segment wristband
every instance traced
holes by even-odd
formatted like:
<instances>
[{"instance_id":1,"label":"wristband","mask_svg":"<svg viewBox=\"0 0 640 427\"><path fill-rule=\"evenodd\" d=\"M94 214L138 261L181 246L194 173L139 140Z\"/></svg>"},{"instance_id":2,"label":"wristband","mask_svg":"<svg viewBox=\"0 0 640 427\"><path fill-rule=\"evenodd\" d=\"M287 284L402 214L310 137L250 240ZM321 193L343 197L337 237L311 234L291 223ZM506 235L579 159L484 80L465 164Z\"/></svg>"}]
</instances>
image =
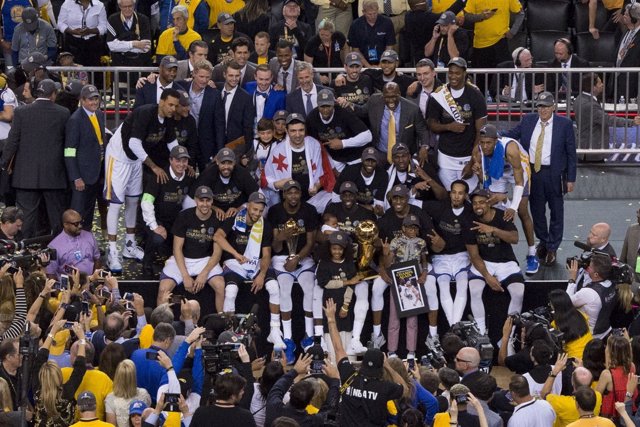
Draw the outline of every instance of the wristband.
<instances>
[{"instance_id":1,"label":"wristband","mask_svg":"<svg viewBox=\"0 0 640 427\"><path fill-rule=\"evenodd\" d=\"M47 335L50 339L55 340L54 335L53 335L51 333L47 334Z\"/></svg>"},{"instance_id":2,"label":"wristband","mask_svg":"<svg viewBox=\"0 0 640 427\"><path fill-rule=\"evenodd\" d=\"M550 373L549 376L551 378L556 378L557 376L557 374Z\"/></svg>"},{"instance_id":3,"label":"wristband","mask_svg":"<svg viewBox=\"0 0 640 427\"><path fill-rule=\"evenodd\" d=\"M79 342L81 345L86 345L86 340L84 339L80 339Z\"/></svg>"},{"instance_id":4,"label":"wristband","mask_svg":"<svg viewBox=\"0 0 640 427\"><path fill-rule=\"evenodd\" d=\"M633 397L633 394L627 391L625 394L625 397L630 399L631 398Z\"/></svg>"},{"instance_id":5,"label":"wristband","mask_svg":"<svg viewBox=\"0 0 640 427\"><path fill-rule=\"evenodd\" d=\"M41 299L46 300L46 296L41 294L39 294L39 298L43 298Z\"/></svg>"},{"instance_id":6,"label":"wristband","mask_svg":"<svg viewBox=\"0 0 640 427\"><path fill-rule=\"evenodd\" d=\"M165 370L168 372L172 370L174 370L173 366L170 367Z\"/></svg>"}]
</instances>

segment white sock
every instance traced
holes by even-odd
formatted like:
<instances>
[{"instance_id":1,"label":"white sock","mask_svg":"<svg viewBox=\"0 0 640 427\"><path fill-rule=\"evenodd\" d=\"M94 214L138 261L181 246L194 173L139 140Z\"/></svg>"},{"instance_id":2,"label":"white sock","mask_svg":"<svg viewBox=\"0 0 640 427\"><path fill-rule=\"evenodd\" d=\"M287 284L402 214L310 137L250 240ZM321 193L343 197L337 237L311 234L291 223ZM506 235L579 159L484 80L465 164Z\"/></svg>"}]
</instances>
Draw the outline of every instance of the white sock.
<instances>
[{"instance_id":1,"label":"white sock","mask_svg":"<svg viewBox=\"0 0 640 427\"><path fill-rule=\"evenodd\" d=\"M358 320L354 320L353 324L352 335L352 339L359 341L360 341L360 338L362 330L364 325L364 321Z\"/></svg>"},{"instance_id":2,"label":"white sock","mask_svg":"<svg viewBox=\"0 0 640 427\"><path fill-rule=\"evenodd\" d=\"M373 333L375 337L379 336L381 333L381 325L375 325L374 323L373 328Z\"/></svg>"},{"instance_id":3,"label":"white sock","mask_svg":"<svg viewBox=\"0 0 640 427\"><path fill-rule=\"evenodd\" d=\"M314 328L314 336L322 336L324 333L324 329L322 325L315 325Z\"/></svg>"},{"instance_id":4,"label":"white sock","mask_svg":"<svg viewBox=\"0 0 640 427\"><path fill-rule=\"evenodd\" d=\"M430 324L429 329L429 333L432 337L436 337L438 334L437 326L431 326Z\"/></svg>"},{"instance_id":5,"label":"white sock","mask_svg":"<svg viewBox=\"0 0 640 427\"><path fill-rule=\"evenodd\" d=\"M115 241L108 241L109 251L116 252L117 252L117 242Z\"/></svg>"},{"instance_id":6,"label":"white sock","mask_svg":"<svg viewBox=\"0 0 640 427\"><path fill-rule=\"evenodd\" d=\"M108 208L107 215L107 231L109 235L117 235L119 214L120 214L120 209L122 206L122 204L110 203Z\"/></svg>"},{"instance_id":7,"label":"white sock","mask_svg":"<svg viewBox=\"0 0 640 427\"><path fill-rule=\"evenodd\" d=\"M531 256L535 256L536 254L536 247L534 244L533 246L529 246L528 251L528 255Z\"/></svg>"},{"instance_id":8,"label":"white sock","mask_svg":"<svg viewBox=\"0 0 640 427\"><path fill-rule=\"evenodd\" d=\"M125 238L125 242L127 242L132 241L135 245L135 234L127 233L126 232Z\"/></svg>"},{"instance_id":9,"label":"white sock","mask_svg":"<svg viewBox=\"0 0 640 427\"><path fill-rule=\"evenodd\" d=\"M283 336L284 339L291 339L292 335L292 321L290 320L282 320Z\"/></svg>"},{"instance_id":10,"label":"white sock","mask_svg":"<svg viewBox=\"0 0 640 427\"><path fill-rule=\"evenodd\" d=\"M314 335L314 322L313 317L306 317L305 315L305 332L306 336L311 337Z\"/></svg>"},{"instance_id":11,"label":"white sock","mask_svg":"<svg viewBox=\"0 0 640 427\"><path fill-rule=\"evenodd\" d=\"M409 352L407 355L407 359L415 359L415 353L413 352Z\"/></svg>"},{"instance_id":12,"label":"white sock","mask_svg":"<svg viewBox=\"0 0 640 427\"><path fill-rule=\"evenodd\" d=\"M270 323L273 324L280 324L280 314L278 313L271 313L270 316Z\"/></svg>"}]
</instances>

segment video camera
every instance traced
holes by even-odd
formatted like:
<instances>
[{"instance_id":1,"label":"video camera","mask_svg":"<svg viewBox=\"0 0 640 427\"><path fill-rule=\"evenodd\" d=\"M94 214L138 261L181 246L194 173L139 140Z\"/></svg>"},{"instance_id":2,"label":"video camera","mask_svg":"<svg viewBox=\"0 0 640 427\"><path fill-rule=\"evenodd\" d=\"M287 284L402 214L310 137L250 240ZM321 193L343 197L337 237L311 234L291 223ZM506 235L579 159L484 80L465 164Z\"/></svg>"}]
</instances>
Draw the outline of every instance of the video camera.
<instances>
[{"instance_id":1,"label":"video camera","mask_svg":"<svg viewBox=\"0 0 640 427\"><path fill-rule=\"evenodd\" d=\"M438 340L434 340L431 346L427 345L427 349L425 354L420 358L420 364L428 368L434 368L439 369L446 366L446 359L444 356L444 352L440 343Z\"/></svg>"},{"instance_id":2,"label":"video camera","mask_svg":"<svg viewBox=\"0 0 640 427\"><path fill-rule=\"evenodd\" d=\"M577 261L579 269L586 269L589 265L593 256L597 254L606 256L610 258L612 263L612 267L609 279L615 286L622 283L632 283L634 279L634 273L630 266L621 262L616 257L611 257L608 253L592 248L586 244L576 240L574 242L574 246L584 251L578 256L569 257L565 260L568 268L572 261Z\"/></svg>"},{"instance_id":3,"label":"video camera","mask_svg":"<svg viewBox=\"0 0 640 427\"><path fill-rule=\"evenodd\" d=\"M461 321L451 326L450 332L460 337L466 347L472 347L477 349L480 354L481 361L491 361L493 358L494 348L488 336L481 334L474 319L468 321Z\"/></svg>"},{"instance_id":4,"label":"video camera","mask_svg":"<svg viewBox=\"0 0 640 427\"><path fill-rule=\"evenodd\" d=\"M46 235L23 240L18 242L11 240L0 240L0 267L7 263L9 263L17 268L19 267L25 270L29 269L33 263L39 260L40 255L44 254L48 254L50 260L57 260L57 251L46 246L56 237L52 235Z\"/></svg>"},{"instance_id":5,"label":"video camera","mask_svg":"<svg viewBox=\"0 0 640 427\"><path fill-rule=\"evenodd\" d=\"M510 315L514 326L524 328L525 334L524 346L530 346L536 339L541 339L537 330L544 331L541 335L546 335L546 341L554 347L557 352L563 349L563 332L551 327L553 316L552 312L549 306L540 306L529 311L518 314L514 314Z\"/></svg>"},{"instance_id":6,"label":"video camera","mask_svg":"<svg viewBox=\"0 0 640 427\"><path fill-rule=\"evenodd\" d=\"M202 347L205 372L213 376L214 376L232 368L235 361L239 360L238 351L241 343L218 344L203 344Z\"/></svg>"}]
</instances>

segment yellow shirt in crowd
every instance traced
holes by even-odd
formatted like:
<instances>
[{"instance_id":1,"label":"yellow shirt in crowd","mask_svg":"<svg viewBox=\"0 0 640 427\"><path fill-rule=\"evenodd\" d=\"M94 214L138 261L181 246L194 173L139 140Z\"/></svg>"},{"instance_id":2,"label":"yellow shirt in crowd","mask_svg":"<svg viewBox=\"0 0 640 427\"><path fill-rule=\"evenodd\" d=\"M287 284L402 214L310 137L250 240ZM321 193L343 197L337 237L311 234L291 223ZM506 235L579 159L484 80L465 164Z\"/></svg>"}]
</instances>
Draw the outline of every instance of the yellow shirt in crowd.
<instances>
[{"instance_id":1,"label":"yellow shirt in crowd","mask_svg":"<svg viewBox=\"0 0 640 427\"><path fill-rule=\"evenodd\" d=\"M97 417L101 420L105 420L105 408L104 401L108 394L112 392L113 387L113 383L109 376L103 372L96 369L91 369L86 371L82 381L75 393L76 400L81 393L85 391L91 391L94 395L96 399L96 411ZM63 378L63 383L66 383L69 379L74 368L66 367L61 369ZM76 410L76 419L79 419L79 412ZM86 425L86 423L82 423L82 425Z\"/></svg>"},{"instance_id":2,"label":"yellow shirt in crowd","mask_svg":"<svg viewBox=\"0 0 640 427\"><path fill-rule=\"evenodd\" d=\"M576 405L575 398L572 396L550 394L545 397L547 401L552 407L556 414L556 419L553 427L565 427L579 419L579 414ZM596 400L595 415L599 415L602 402L602 394L596 391Z\"/></svg>"},{"instance_id":3,"label":"yellow shirt in crowd","mask_svg":"<svg viewBox=\"0 0 640 427\"><path fill-rule=\"evenodd\" d=\"M475 23L473 46L475 48L484 48L492 46L504 37L509 28L511 13L517 13L522 10L522 6L519 0L468 0L465 7L465 12L473 14L481 14L483 11L497 9L494 15L489 19Z\"/></svg>"},{"instance_id":4,"label":"yellow shirt in crowd","mask_svg":"<svg viewBox=\"0 0 640 427\"><path fill-rule=\"evenodd\" d=\"M159 38L156 50L156 54L164 56L167 55L171 55L175 56L177 52L176 51L173 44L173 28L169 28L162 32ZM190 28L188 28L186 32L183 34L178 35L178 40L187 52L191 43L196 40L200 40L203 38L199 34Z\"/></svg>"}]
</instances>

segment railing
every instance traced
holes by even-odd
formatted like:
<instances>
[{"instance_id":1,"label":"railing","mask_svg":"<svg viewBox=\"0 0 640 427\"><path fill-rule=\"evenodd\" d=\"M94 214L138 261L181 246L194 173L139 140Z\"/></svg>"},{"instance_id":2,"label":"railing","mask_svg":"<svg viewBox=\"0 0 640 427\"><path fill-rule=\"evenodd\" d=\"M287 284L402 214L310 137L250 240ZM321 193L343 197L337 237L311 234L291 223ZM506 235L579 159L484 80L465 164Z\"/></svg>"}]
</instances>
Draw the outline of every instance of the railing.
<instances>
[{"instance_id":1,"label":"railing","mask_svg":"<svg viewBox=\"0 0 640 427\"><path fill-rule=\"evenodd\" d=\"M626 119L633 119L638 113L637 94L629 92L630 83L634 83L637 89L640 76L637 68L574 68L570 69L550 68L533 68L529 69L468 69L469 77L483 90L487 100L489 120L501 129L507 129L516 125L524 114L536 111L533 100L518 102L503 94L503 88L499 82L503 81L512 82L514 74L533 74L543 77L544 89L553 93L557 101L557 112L573 119L575 115L573 111L573 97L582 93L582 77L586 74L592 76L597 73L602 79L604 86L601 98L608 101L604 105L604 113L591 108L589 124L595 120L602 121L604 114ZM52 71L66 73L82 71L89 74L89 81L102 83L100 88L104 96L103 108L109 118L109 123L117 127L132 108L135 97L135 84L139 77L158 70L154 67L49 67ZM581 129L577 129L576 138L579 155L598 154L604 155L623 154L640 154L640 127L628 125L620 120L609 127L609 135L613 135L610 140L605 140L607 134L590 125L587 137L580 138ZM574 86L577 90L573 92L561 92L559 83L554 88L549 87L552 82L559 82L563 73L567 75L570 86ZM341 68L325 68L315 70L333 76L345 70ZM447 68L435 70L441 82L446 80ZM415 74L415 68L401 68L397 70L407 74ZM621 92L615 82L622 82L625 90ZM531 78L531 85L535 85L535 78ZM101 74L102 78L95 79L96 74ZM530 93L535 92L531 86Z\"/></svg>"}]
</instances>

